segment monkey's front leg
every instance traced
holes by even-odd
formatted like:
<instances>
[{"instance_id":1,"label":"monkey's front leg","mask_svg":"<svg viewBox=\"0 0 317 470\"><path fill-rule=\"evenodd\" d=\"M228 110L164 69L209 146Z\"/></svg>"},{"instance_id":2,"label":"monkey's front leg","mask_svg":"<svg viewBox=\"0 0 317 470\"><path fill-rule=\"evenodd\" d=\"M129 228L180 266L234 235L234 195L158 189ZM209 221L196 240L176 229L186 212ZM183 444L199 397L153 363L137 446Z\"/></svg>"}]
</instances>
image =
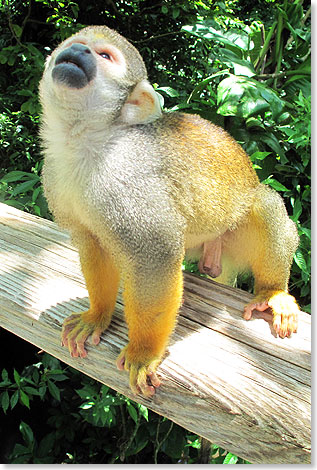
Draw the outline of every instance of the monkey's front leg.
<instances>
[{"instance_id":1,"label":"monkey's front leg","mask_svg":"<svg viewBox=\"0 0 317 470\"><path fill-rule=\"evenodd\" d=\"M119 274L111 258L100 246L97 240L91 235L85 232L75 239L79 247L79 251L82 270L85 278L90 300L90 306L89 310L82 313L75 313L66 318L62 327L62 345L68 347L70 354L74 357L85 357L87 352L84 346L88 337L92 334L92 343L96 345L99 343L101 334L110 324L111 318L115 305L119 283Z\"/></svg>"},{"instance_id":2,"label":"monkey's front leg","mask_svg":"<svg viewBox=\"0 0 317 470\"><path fill-rule=\"evenodd\" d=\"M156 370L163 356L170 335L175 325L177 314L181 303L183 290L183 278L180 262L176 271L171 275L164 274L159 280L152 272L152 280L140 279L126 282L124 294L126 319L129 327L129 343L121 352L117 360L117 366L119 370L127 370L130 374L130 385L133 393L141 393L146 396L152 396L155 392L155 388L160 385L160 381L156 374Z\"/></svg>"}]
</instances>

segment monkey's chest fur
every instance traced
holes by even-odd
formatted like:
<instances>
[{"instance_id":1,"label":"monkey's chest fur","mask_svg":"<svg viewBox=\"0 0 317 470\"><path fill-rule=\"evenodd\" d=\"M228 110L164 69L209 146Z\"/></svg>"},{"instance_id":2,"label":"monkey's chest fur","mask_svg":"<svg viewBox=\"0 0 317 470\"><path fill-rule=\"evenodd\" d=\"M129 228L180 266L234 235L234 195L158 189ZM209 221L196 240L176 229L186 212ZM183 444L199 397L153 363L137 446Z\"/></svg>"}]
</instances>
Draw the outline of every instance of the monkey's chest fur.
<instances>
[{"instance_id":1,"label":"monkey's chest fur","mask_svg":"<svg viewBox=\"0 0 317 470\"><path fill-rule=\"evenodd\" d=\"M43 172L44 191L51 209L60 224L72 230L75 225L84 226L104 241L112 244L114 238L135 249L149 243L167 239L178 244L182 242L186 250L201 246L204 241L213 239L227 231L234 229L248 211L253 199L252 192L258 181L243 150L223 131L199 118L205 127L180 135L172 132L181 118L183 131L192 126L195 116L171 115L151 124L119 129L105 142L96 144L85 133L76 144L68 145L66 135L53 136L45 141L47 147Z\"/></svg>"}]
</instances>

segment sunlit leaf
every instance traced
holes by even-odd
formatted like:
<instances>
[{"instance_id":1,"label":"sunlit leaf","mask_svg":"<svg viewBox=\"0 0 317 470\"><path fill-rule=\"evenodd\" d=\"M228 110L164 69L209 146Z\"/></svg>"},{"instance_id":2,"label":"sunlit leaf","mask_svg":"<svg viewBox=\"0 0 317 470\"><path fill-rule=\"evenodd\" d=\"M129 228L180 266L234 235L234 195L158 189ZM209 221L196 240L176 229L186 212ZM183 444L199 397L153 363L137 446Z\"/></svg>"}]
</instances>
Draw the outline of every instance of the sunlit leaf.
<instances>
[{"instance_id":1,"label":"sunlit leaf","mask_svg":"<svg viewBox=\"0 0 317 470\"><path fill-rule=\"evenodd\" d=\"M229 452L226 456L223 462L223 464L236 464L238 460L238 457L235 455Z\"/></svg>"}]
</instances>

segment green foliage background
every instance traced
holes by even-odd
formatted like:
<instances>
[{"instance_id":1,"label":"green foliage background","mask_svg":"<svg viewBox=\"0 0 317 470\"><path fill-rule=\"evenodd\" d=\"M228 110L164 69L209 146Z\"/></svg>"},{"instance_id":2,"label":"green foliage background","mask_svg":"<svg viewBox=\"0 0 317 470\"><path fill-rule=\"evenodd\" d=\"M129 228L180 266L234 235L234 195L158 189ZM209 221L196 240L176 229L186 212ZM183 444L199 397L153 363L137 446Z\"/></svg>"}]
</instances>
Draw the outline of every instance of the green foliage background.
<instances>
[{"instance_id":1,"label":"green foliage background","mask_svg":"<svg viewBox=\"0 0 317 470\"><path fill-rule=\"evenodd\" d=\"M150 80L159 94L166 111L180 110L198 114L222 126L236 138L249 154L261 180L282 194L291 217L297 224L300 237L300 245L295 255L290 282L290 292L296 296L304 310L310 311L310 153L311 143L310 120L310 4L305 0L137 0L133 1L97 0L92 3L82 0L0 0L0 201L44 217L50 217L40 184L42 160L38 136L40 110L37 93L45 59L60 41L88 24L104 24L119 31L138 48L146 63ZM7 413L19 406L29 408L28 421L20 423L21 441L5 457L9 463L94 463L105 462L144 463L199 463L201 443L197 437L144 409L69 368L65 371L62 364L47 358L38 364L28 365L20 373L3 372L0 388L2 409ZM44 439L32 431L32 409L46 401L50 409ZM212 463L243 463L238 458L214 446L211 459ZM66 415L72 415L71 426L63 421ZM243 278L239 283L247 289L250 284ZM198 267L186 265L186 269L195 271Z\"/></svg>"}]
</instances>

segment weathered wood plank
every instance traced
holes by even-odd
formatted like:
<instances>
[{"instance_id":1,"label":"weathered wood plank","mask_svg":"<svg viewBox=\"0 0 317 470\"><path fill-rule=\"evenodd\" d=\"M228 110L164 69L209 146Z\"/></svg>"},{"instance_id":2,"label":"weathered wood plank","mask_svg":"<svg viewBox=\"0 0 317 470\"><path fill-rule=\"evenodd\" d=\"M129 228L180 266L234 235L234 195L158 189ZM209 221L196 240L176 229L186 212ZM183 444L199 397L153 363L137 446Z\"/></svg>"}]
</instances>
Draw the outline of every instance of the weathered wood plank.
<instances>
[{"instance_id":1,"label":"weathered wood plank","mask_svg":"<svg viewBox=\"0 0 317 470\"><path fill-rule=\"evenodd\" d=\"M259 315L256 319L246 322L241 317L244 304L250 299L250 295L240 290L218 285L214 282L185 274L184 304L166 356L158 370L164 382L152 400L134 396L128 386L128 375L115 369L115 360L120 350L127 343L127 328L123 318L123 307L120 295L110 329L103 334L99 347L90 347L87 359L71 358L60 344L60 332L63 319L72 312L87 309L88 299L83 278L80 270L77 252L70 244L68 235L51 222L27 214L0 203L0 325L86 374L143 404L190 430L254 463L310 463L310 316L301 312L299 331L292 338L282 339L275 337L268 322Z\"/></svg>"}]
</instances>

